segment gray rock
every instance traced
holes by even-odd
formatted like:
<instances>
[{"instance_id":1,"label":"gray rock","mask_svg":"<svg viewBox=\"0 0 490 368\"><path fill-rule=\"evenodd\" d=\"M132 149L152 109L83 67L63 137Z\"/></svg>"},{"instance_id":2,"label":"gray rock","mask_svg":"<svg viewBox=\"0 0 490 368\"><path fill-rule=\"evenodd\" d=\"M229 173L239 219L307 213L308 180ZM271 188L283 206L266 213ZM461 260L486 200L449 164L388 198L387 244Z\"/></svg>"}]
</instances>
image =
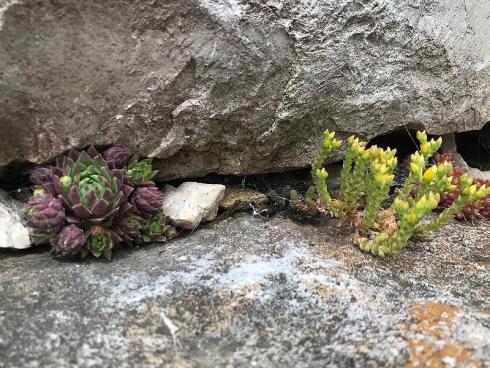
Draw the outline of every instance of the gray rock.
<instances>
[{"instance_id":1,"label":"gray rock","mask_svg":"<svg viewBox=\"0 0 490 368\"><path fill-rule=\"evenodd\" d=\"M0 354L4 368L31 367L204 367L380 367L425 366L428 358L436 368L452 357L457 367L490 366L489 291L488 287L490 251L490 223L469 224L453 223L430 243L412 244L396 257L382 260L361 252L351 243L351 235L332 220L320 226L296 223L280 217L265 221L246 214L232 217L196 230L192 236L175 240L163 246L149 246L142 249L124 248L117 251L113 262L93 260L58 262L45 253L15 255L0 252Z\"/></svg>"},{"instance_id":2,"label":"gray rock","mask_svg":"<svg viewBox=\"0 0 490 368\"><path fill-rule=\"evenodd\" d=\"M25 249L31 247L31 242L28 228L25 225L22 220L23 212L23 204L10 198L6 192L0 190L0 248L4 248Z\"/></svg>"},{"instance_id":3,"label":"gray rock","mask_svg":"<svg viewBox=\"0 0 490 368\"><path fill-rule=\"evenodd\" d=\"M490 180L490 170L483 171L478 169L479 168L473 168L469 167L468 170L468 172L469 176L475 179Z\"/></svg>"},{"instance_id":4,"label":"gray rock","mask_svg":"<svg viewBox=\"0 0 490 368\"><path fill-rule=\"evenodd\" d=\"M16 161L45 162L68 148L117 142L141 154L156 157L161 178L194 177L211 172L230 174L252 174L307 166L320 144L321 132L326 128L338 131L342 137L355 132L368 139L404 126L427 129L431 133L438 134L477 129L490 119L490 45L488 39L490 8L485 1L421 0L366 1L350 0L172 0L166 1L94 0L53 2L0 0L0 137L0 166Z\"/></svg>"},{"instance_id":5,"label":"gray rock","mask_svg":"<svg viewBox=\"0 0 490 368\"><path fill-rule=\"evenodd\" d=\"M202 221L211 221L216 218L219 204L225 193L225 185L210 184L191 182L184 182L177 189L169 185L165 185L163 205L162 208L164 213L169 219L172 224L178 227L186 229L196 229Z\"/></svg>"},{"instance_id":6,"label":"gray rock","mask_svg":"<svg viewBox=\"0 0 490 368\"><path fill-rule=\"evenodd\" d=\"M453 156L454 165L459 167L465 170L465 171L469 171L470 167L458 151L457 152L456 138L454 133L453 133L442 136L443 142L441 149L442 152L452 152Z\"/></svg>"}]
</instances>

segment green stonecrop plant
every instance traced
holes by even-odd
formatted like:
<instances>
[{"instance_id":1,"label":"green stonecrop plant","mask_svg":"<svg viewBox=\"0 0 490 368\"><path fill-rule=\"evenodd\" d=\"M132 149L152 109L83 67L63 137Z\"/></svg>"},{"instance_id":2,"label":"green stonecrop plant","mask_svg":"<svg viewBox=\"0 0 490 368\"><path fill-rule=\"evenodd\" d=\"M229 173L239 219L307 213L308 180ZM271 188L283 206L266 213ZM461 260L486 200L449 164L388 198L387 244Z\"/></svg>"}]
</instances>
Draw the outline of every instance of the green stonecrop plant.
<instances>
[{"instance_id":1,"label":"green stonecrop plant","mask_svg":"<svg viewBox=\"0 0 490 368\"><path fill-rule=\"evenodd\" d=\"M438 216L431 221L430 223L421 225L416 228L416 233L433 232L448 224L450 220L466 206L490 195L490 189L483 185L479 189L475 183L474 185L473 179L469 178L467 174L465 174L460 177L460 188L459 186L460 193L457 199L446 209ZM456 189L453 184L452 189Z\"/></svg>"},{"instance_id":2,"label":"green stonecrop plant","mask_svg":"<svg viewBox=\"0 0 490 368\"><path fill-rule=\"evenodd\" d=\"M327 171L323 168L323 164L326 159L331 152L341 147L342 142L335 139L335 132L329 132L327 129L324 133L324 143L319 152L312 163L312 177L315 182L318 193L325 203L332 204L332 200L327 190L326 182L328 175Z\"/></svg>"},{"instance_id":3,"label":"green stonecrop plant","mask_svg":"<svg viewBox=\"0 0 490 368\"><path fill-rule=\"evenodd\" d=\"M377 156L374 160L370 162L365 184L366 188L366 204L364 212L363 227L368 229L373 227L376 221L381 205L385 200L394 181L394 176L393 172L397 164L397 160L394 156L396 152L395 150L388 150L384 151L374 146L373 149L369 156Z\"/></svg>"},{"instance_id":4,"label":"green stonecrop plant","mask_svg":"<svg viewBox=\"0 0 490 368\"><path fill-rule=\"evenodd\" d=\"M348 138L346 151L341 174L341 184L337 198L333 199L327 188L327 180L328 174L323 165L329 153L341 147L342 141L335 139L335 133L327 130L324 134L324 143L319 153L312 163L312 174L319 200L322 204L326 205L334 216L347 220L358 228L359 235L355 240L361 249L381 257L398 254L412 237L422 238L446 225L463 207L489 195L490 189L482 185L479 189L467 175L463 176L460 181L460 195L452 205L430 221L424 222L428 214L438 207L441 193L455 190L450 174L453 165L445 162L427 167L429 159L438 151L442 143L442 138L428 140L426 132L416 132L421 149L410 156L409 173L402 188L395 191L392 205L383 209L394 180L394 170L397 165L396 151L389 148L385 149L375 146L367 147L366 143L352 136ZM359 208L363 211L358 215Z\"/></svg>"}]
</instances>

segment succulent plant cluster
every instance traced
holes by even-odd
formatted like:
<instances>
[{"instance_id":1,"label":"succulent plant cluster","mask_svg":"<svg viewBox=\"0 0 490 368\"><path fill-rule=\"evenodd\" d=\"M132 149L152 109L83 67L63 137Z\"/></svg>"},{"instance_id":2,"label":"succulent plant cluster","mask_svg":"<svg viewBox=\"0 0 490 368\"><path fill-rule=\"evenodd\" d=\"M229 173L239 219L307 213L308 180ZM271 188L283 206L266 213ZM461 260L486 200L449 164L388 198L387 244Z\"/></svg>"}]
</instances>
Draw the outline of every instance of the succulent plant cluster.
<instances>
[{"instance_id":1,"label":"succulent plant cluster","mask_svg":"<svg viewBox=\"0 0 490 368\"><path fill-rule=\"evenodd\" d=\"M347 141L347 150L341 174L341 185L338 198L334 200L328 192L326 180L328 174L322 166L325 159L331 151L340 147L342 142L335 139L335 134L327 130L324 134L324 143L318 155L312 163L312 173L320 203L324 203L334 216L349 220L357 229L355 241L361 249L381 257L398 254L412 237L422 238L426 234L436 231L448 223L453 216L469 205L477 203L490 195L490 189L484 184L476 184L465 174L459 176L457 180L450 174L454 172L451 162L442 161L432 166L428 166L429 159L436 154L442 143L442 138L428 140L426 132L416 132L421 149L410 156L409 173L402 187L397 189L391 207L383 208L383 204L387 200L394 181L394 171L397 165L396 150L384 149L375 146L367 147L366 143L351 136ZM427 223L421 221L433 210L437 208L441 200L441 194L457 192L457 196L444 211ZM359 215L357 209L364 209ZM487 214L485 206L483 212Z\"/></svg>"},{"instance_id":2,"label":"succulent plant cluster","mask_svg":"<svg viewBox=\"0 0 490 368\"><path fill-rule=\"evenodd\" d=\"M129 151L116 146L110 148L101 155L93 146L82 152L72 150L65 156L59 157L54 166L35 168L32 173L31 179L34 185L32 196L26 205L26 217L31 230L31 238L35 244L49 243L53 245L53 251L60 255L91 254L97 257L103 256L110 259L114 247L120 242L135 243L164 241L176 235L175 229L169 225L161 209L163 196L152 180L156 173L152 168L150 159L140 160L136 157L131 158Z\"/></svg>"},{"instance_id":3,"label":"succulent plant cluster","mask_svg":"<svg viewBox=\"0 0 490 368\"><path fill-rule=\"evenodd\" d=\"M352 217L361 202L365 203L363 226L369 228L373 226L378 214L381 203L385 200L394 181L394 170L397 164L396 150L387 149L385 150L374 145L368 148L365 143L352 136L347 139L347 149L341 173L341 182L338 199L332 199L328 192L326 179L328 175L322 164L326 155L322 153L312 162L312 170L314 174L314 180L320 200L328 206L335 216L345 218ZM339 148L342 142L335 139L334 132L325 131L322 152L327 146L331 150Z\"/></svg>"},{"instance_id":4,"label":"succulent plant cluster","mask_svg":"<svg viewBox=\"0 0 490 368\"><path fill-rule=\"evenodd\" d=\"M468 204L461 209L455 216L456 219L461 220L473 221L480 218L490 219L490 195L477 202ZM457 166L453 166L453 170L448 174L452 177L452 182L456 187L455 191L444 192L441 196L440 207L444 208L448 208L456 201L461 194L459 190L461 179L466 174L467 174L465 170ZM445 152L436 156L436 161L440 163L447 162L454 164L454 155L450 152ZM490 180L476 179L474 181L477 186L477 189L484 185L490 188Z\"/></svg>"}]
</instances>

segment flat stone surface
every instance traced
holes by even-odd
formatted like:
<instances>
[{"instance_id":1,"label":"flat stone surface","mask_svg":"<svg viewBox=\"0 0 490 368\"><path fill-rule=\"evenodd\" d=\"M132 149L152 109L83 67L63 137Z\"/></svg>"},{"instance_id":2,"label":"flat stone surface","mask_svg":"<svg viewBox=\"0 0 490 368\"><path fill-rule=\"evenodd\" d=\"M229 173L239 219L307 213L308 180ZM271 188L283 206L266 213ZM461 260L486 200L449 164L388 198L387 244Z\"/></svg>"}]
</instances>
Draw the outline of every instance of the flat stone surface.
<instances>
[{"instance_id":1,"label":"flat stone surface","mask_svg":"<svg viewBox=\"0 0 490 368\"><path fill-rule=\"evenodd\" d=\"M322 225L300 224L279 216L267 221L244 214L238 214L220 222L212 223L166 245L116 251L113 262L93 260L57 262L39 248L19 253L3 251L0 255L0 354L2 367L356 367L482 367L490 365L490 295L488 286L490 258L490 223L472 225L453 223L431 243L411 245L398 256L388 259L378 259L361 252L353 245L348 235L332 221Z\"/></svg>"}]
</instances>

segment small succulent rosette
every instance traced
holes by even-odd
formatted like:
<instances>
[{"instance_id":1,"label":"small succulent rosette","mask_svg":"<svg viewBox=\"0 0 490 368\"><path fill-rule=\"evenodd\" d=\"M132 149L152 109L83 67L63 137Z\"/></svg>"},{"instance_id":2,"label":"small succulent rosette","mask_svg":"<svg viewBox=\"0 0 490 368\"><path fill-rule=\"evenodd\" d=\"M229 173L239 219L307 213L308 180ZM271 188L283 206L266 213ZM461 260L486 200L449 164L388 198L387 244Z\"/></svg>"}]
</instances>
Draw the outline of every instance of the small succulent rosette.
<instances>
[{"instance_id":1,"label":"small succulent rosette","mask_svg":"<svg viewBox=\"0 0 490 368\"><path fill-rule=\"evenodd\" d=\"M151 159L140 160L137 156L131 158L131 154L124 148L116 146L110 148L101 155L93 146L82 152L72 150L66 155L58 158L54 166L36 168L30 177L34 185L33 195L26 205L26 218L31 230L32 241L36 244L52 244L54 253L61 256L86 255L91 254L97 258L103 256L110 260L114 248L121 243L136 243L165 241L176 235L175 229L169 225L162 211L163 195L152 180L158 171L152 170Z\"/></svg>"}]
</instances>

